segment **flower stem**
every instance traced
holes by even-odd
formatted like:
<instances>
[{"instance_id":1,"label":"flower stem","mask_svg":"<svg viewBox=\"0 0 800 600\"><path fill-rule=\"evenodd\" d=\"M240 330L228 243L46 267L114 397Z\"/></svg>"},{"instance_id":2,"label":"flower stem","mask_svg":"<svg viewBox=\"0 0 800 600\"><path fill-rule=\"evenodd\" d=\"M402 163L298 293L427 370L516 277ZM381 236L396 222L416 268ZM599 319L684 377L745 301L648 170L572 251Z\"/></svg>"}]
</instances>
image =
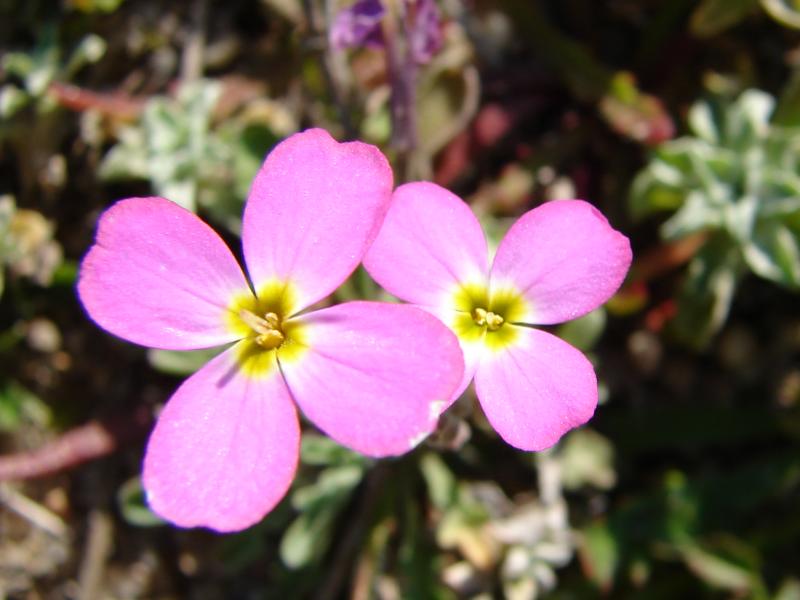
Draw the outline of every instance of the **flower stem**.
<instances>
[{"instance_id":1,"label":"flower stem","mask_svg":"<svg viewBox=\"0 0 800 600\"><path fill-rule=\"evenodd\" d=\"M385 43L388 76L391 88L390 104L392 123L392 135L391 144L397 154L397 170L400 181L407 181L412 178L413 155L418 146L416 100L417 66L409 49L410 16L402 2L386 2L389 9L382 24Z\"/></svg>"}]
</instances>

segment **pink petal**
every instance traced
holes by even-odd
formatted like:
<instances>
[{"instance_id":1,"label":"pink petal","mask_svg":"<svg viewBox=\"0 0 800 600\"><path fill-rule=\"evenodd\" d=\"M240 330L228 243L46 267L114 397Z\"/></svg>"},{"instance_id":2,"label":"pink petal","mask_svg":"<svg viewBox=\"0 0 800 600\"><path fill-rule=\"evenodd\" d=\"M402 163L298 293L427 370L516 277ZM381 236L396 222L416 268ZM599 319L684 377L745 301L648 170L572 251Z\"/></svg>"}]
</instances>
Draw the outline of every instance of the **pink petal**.
<instances>
[{"instance_id":1,"label":"pink petal","mask_svg":"<svg viewBox=\"0 0 800 600\"><path fill-rule=\"evenodd\" d=\"M611 227L605 217L589 203L579 200L565 200L546 203L526 213L512 226L498 248L491 272L491 287L508 285L520 291L532 306L523 322L539 324L553 324L576 318L589 312L609 299L623 282L632 260L632 255L628 238Z\"/></svg>"},{"instance_id":2,"label":"pink petal","mask_svg":"<svg viewBox=\"0 0 800 600\"><path fill-rule=\"evenodd\" d=\"M481 226L467 204L447 190L433 183L417 182L400 186L394 193L392 204L378 236L365 257L364 264L371 276L390 293L406 301L434 307L445 305L451 307L453 291L460 285L469 282L486 283L487 265L487 245Z\"/></svg>"},{"instance_id":3,"label":"pink petal","mask_svg":"<svg viewBox=\"0 0 800 600\"><path fill-rule=\"evenodd\" d=\"M486 349L482 341L470 342L459 340L460 345L463 353L465 366L463 377L453 396L453 401L459 398L464 392L472 381L476 373Z\"/></svg>"},{"instance_id":4,"label":"pink petal","mask_svg":"<svg viewBox=\"0 0 800 600\"><path fill-rule=\"evenodd\" d=\"M443 308L437 309L426 306L420 306L418 307L435 316L446 325L455 333L463 354L464 364L464 371L461 382L456 388L451 399L454 401L462 395L472 381L481 359L486 349L483 337L479 337L475 339L463 339L457 335L458 328L456 325L458 313L450 308Z\"/></svg>"},{"instance_id":5,"label":"pink petal","mask_svg":"<svg viewBox=\"0 0 800 600\"><path fill-rule=\"evenodd\" d=\"M463 360L456 338L438 319L419 309L408 305L368 302L350 302L310 313L301 318L303 335L309 348L299 360L286 362L281 356L281 367L292 395L309 420L336 441L364 454L375 456L397 455L409 451L435 428L439 415L453 401L453 393L463 374Z\"/></svg>"},{"instance_id":6,"label":"pink petal","mask_svg":"<svg viewBox=\"0 0 800 600\"><path fill-rule=\"evenodd\" d=\"M105 329L118 336L142 345L170 349L190 349L216 346L235 340L238 336L227 327L225 317L229 305L235 294L248 291L248 285L240 268L227 246L213 230L196 216L174 203L161 197L124 199L110 207L100 218L95 242L82 262L78 284L78 294L89 316Z\"/></svg>"},{"instance_id":7,"label":"pink petal","mask_svg":"<svg viewBox=\"0 0 800 600\"><path fill-rule=\"evenodd\" d=\"M392 172L385 158L376 147L358 142L339 144L324 130L312 129L288 138L272 150L255 179L244 211L243 246L249 273L257 291L270 280L291 281L298 289L298 310L330 294L347 278L360 262L378 230L390 203L393 183Z\"/></svg>"},{"instance_id":8,"label":"pink petal","mask_svg":"<svg viewBox=\"0 0 800 600\"><path fill-rule=\"evenodd\" d=\"M476 392L488 420L506 442L522 450L538 451L552 446L567 431L588 421L594 413L598 397L596 377L592 365L580 351L553 335L536 329L520 327L520 334L513 344L501 350L485 351L475 375Z\"/></svg>"},{"instance_id":9,"label":"pink petal","mask_svg":"<svg viewBox=\"0 0 800 600\"><path fill-rule=\"evenodd\" d=\"M221 354L184 382L167 403L150 438L144 461L143 482L151 508L162 517L182 527L204 526L219 531L234 531L246 528L260 521L284 496L294 476L298 460L300 432L296 411L276 364L271 372L254 380L240 373L235 357L238 349L234 347Z\"/></svg>"}]
</instances>

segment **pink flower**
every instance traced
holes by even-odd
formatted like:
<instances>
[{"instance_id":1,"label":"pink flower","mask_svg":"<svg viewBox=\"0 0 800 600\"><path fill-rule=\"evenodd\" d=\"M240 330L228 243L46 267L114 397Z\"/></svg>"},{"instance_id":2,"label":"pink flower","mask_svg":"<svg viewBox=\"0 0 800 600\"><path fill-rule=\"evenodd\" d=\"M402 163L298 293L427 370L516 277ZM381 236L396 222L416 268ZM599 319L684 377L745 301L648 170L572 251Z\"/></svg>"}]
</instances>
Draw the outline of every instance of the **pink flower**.
<instances>
[{"instance_id":1,"label":"pink flower","mask_svg":"<svg viewBox=\"0 0 800 600\"><path fill-rule=\"evenodd\" d=\"M152 510L181 527L204 526L221 531L239 530L258 522L285 495L297 467L300 433L295 403L310 421L338 442L369 456L404 454L430 432L463 374L463 357L453 334L433 317L413 307L373 302L351 302L308 312L299 312L330 294L356 268L377 231L391 201L392 171L376 147L357 142L338 144L323 130L311 130L290 137L271 151L253 184L243 217L243 252L249 276L248 280L222 239L195 215L162 198L132 198L115 203L100 219L95 243L83 261L77 290L88 313L101 327L126 340L155 348L192 349L233 344L183 383L166 404L149 441L144 462L143 481Z\"/></svg>"},{"instance_id":2,"label":"pink flower","mask_svg":"<svg viewBox=\"0 0 800 600\"><path fill-rule=\"evenodd\" d=\"M398 188L386 220L364 263L369 273L389 292L436 315L456 333L464 351L466 370L456 395L460 394L474 377L477 396L490 423L505 441L522 450L542 450L556 443L565 432L590 420L597 403L597 383L593 367L581 352L554 336L531 326L557 324L580 316L603 304L620 286L633 259L628 239L612 228L602 214L583 200L552 201L526 213L512 226L500 244L490 268L486 240L479 223L467 205L452 193L432 183L410 183Z\"/></svg>"}]
</instances>

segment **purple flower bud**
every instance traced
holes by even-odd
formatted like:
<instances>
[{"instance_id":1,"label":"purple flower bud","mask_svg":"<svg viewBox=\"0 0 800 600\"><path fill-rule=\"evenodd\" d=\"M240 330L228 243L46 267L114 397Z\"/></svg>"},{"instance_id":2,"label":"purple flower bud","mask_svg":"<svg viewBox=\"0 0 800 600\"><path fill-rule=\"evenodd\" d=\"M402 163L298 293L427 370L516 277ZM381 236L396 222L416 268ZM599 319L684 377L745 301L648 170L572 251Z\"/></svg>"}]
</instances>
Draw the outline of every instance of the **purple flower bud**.
<instances>
[{"instance_id":1,"label":"purple flower bud","mask_svg":"<svg viewBox=\"0 0 800 600\"><path fill-rule=\"evenodd\" d=\"M419 64L424 64L430 61L433 56L441 47L443 40L441 25L441 17L435 0L416 0L416 4L412 27L409 33L409 44L411 55L415 62Z\"/></svg>"},{"instance_id":2,"label":"purple flower bud","mask_svg":"<svg viewBox=\"0 0 800 600\"><path fill-rule=\"evenodd\" d=\"M380 0L357 0L354 4L338 13L329 32L330 45L335 49L341 49L364 46L376 48L383 47L383 39L380 24L385 12L384 8Z\"/></svg>"}]
</instances>

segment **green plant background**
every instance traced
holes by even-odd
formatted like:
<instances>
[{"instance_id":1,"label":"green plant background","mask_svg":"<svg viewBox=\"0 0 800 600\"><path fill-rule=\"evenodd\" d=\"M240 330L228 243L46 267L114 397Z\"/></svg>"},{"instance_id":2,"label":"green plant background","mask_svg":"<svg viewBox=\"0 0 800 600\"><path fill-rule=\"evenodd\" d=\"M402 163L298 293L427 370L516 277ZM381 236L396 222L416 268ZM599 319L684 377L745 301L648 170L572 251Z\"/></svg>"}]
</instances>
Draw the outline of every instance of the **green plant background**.
<instances>
[{"instance_id":1,"label":"green plant background","mask_svg":"<svg viewBox=\"0 0 800 600\"><path fill-rule=\"evenodd\" d=\"M0 0L0 598L513 598L747 598L785 600L800 598L800 85L800 3L790 0L441 0L443 47L415 75L416 146L397 146L391 110L392 77L382 49L331 50L326 43L326 25L345 0L190 0ZM101 211L118 198L154 194L171 198L210 221L237 250L242 205L261 159L278 140L308 125L325 127L340 139L359 138L381 146L399 179L432 179L469 201L495 245L516 216L551 198L583 197L593 203L632 240L635 261L626 285L606 306L555 331L588 354L598 370L602 399L595 418L547 452L527 455L502 444L467 391L425 445L397 460L372 461L349 452L305 426L300 471L288 497L261 524L233 536L169 528L147 509L138 477L142 451L153 417L181 380L209 359L210 354L148 351L112 338L89 322L73 294L76 271ZM74 440L100 424L115 443L92 460L77 461ZM386 297L361 269L335 295L333 300ZM2 477L14 457L56 465L40 477Z\"/></svg>"}]
</instances>

